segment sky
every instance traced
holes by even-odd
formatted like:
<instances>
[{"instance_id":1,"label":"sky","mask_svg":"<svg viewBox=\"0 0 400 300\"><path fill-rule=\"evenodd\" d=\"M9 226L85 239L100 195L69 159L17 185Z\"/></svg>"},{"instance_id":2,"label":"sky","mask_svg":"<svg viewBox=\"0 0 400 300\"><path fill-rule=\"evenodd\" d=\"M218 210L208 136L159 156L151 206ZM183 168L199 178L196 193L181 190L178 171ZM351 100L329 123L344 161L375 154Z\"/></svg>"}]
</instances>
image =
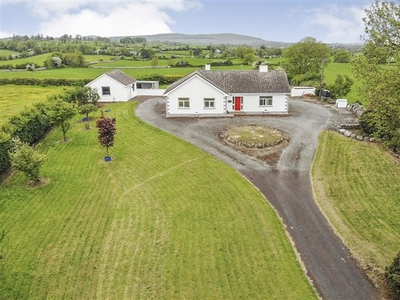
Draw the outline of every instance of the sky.
<instances>
[{"instance_id":1,"label":"sky","mask_svg":"<svg viewBox=\"0 0 400 300\"><path fill-rule=\"evenodd\" d=\"M106 0L101 1L89 0L1 0L0 38L9 37L13 35L35 35L40 34L57 37L67 34L74 36L78 34L83 36L90 35L96 35L104 37L119 36L131 36L164 33L202 34L221 33L234 33L258 37L268 41L297 42L306 37L313 37L322 42L329 43L362 43L360 36L364 34L364 24L362 19L365 15L364 9L370 7L373 1L357 0L310 1L262 0L245 1L231 0Z\"/></svg>"}]
</instances>

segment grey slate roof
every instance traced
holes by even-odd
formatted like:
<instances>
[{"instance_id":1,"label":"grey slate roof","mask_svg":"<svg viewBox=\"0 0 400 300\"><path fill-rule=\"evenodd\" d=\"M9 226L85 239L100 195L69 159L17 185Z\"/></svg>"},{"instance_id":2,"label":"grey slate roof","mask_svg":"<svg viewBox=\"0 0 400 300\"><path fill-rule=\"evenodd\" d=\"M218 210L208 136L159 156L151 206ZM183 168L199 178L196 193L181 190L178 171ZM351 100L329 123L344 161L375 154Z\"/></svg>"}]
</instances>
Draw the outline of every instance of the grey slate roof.
<instances>
[{"instance_id":1,"label":"grey slate roof","mask_svg":"<svg viewBox=\"0 0 400 300\"><path fill-rule=\"evenodd\" d=\"M114 70L112 71L106 73L106 74L115 80L123 84L124 85L128 85L133 83L137 81L135 78L131 77L125 73L120 70Z\"/></svg>"},{"instance_id":2,"label":"grey slate roof","mask_svg":"<svg viewBox=\"0 0 400 300\"><path fill-rule=\"evenodd\" d=\"M192 77L197 75L228 94L237 93L289 93L290 89L286 73L282 70L271 71L267 72L232 70L199 70L201 71L196 71L177 81L170 85L166 90L164 94L174 89Z\"/></svg>"}]
</instances>

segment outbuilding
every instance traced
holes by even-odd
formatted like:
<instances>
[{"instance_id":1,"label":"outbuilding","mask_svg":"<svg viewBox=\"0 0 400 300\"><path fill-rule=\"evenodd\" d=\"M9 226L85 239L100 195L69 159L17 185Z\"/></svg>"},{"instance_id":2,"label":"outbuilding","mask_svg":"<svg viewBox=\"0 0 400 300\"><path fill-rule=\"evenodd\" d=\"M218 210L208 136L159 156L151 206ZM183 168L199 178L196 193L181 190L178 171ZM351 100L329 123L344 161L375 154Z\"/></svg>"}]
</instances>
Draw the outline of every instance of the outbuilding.
<instances>
[{"instance_id":1,"label":"outbuilding","mask_svg":"<svg viewBox=\"0 0 400 300\"><path fill-rule=\"evenodd\" d=\"M347 108L348 103L347 99L337 99L336 102L336 107L339 108Z\"/></svg>"},{"instance_id":2,"label":"outbuilding","mask_svg":"<svg viewBox=\"0 0 400 300\"><path fill-rule=\"evenodd\" d=\"M142 95L159 96L163 94L165 90L159 88L159 81L139 81L123 72L120 70L114 70L103 74L87 84L86 86L96 90L100 97L99 102L110 102L127 101L136 96Z\"/></svg>"}]
</instances>

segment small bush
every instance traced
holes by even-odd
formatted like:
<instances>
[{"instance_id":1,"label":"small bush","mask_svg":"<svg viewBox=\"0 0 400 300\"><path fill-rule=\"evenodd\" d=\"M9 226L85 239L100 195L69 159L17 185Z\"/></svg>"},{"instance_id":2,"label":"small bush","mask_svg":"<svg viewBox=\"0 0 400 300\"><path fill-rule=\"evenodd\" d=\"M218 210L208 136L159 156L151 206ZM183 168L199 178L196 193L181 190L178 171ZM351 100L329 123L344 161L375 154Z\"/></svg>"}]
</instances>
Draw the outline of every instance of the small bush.
<instances>
[{"instance_id":1,"label":"small bush","mask_svg":"<svg viewBox=\"0 0 400 300\"><path fill-rule=\"evenodd\" d=\"M390 266L386 268L385 273L385 275L389 290L394 299L400 299L400 251L395 258L393 262Z\"/></svg>"}]
</instances>

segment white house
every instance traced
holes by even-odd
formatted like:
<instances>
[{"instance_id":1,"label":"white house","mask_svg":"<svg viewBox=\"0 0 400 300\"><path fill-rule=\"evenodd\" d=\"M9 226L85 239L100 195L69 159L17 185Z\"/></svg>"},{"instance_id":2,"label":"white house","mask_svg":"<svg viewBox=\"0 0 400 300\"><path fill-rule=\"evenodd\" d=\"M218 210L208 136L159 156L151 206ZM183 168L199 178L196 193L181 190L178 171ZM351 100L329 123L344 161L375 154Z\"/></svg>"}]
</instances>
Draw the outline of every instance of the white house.
<instances>
[{"instance_id":1,"label":"white house","mask_svg":"<svg viewBox=\"0 0 400 300\"><path fill-rule=\"evenodd\" d=\"M166 113L167 117L180 116L231 116L235 114L284 114L288 113L288 94L290 91L288 80L285 72L281 70L268 72L268 66L260 66L259 71L218 70L213 72L208 65L205 70L196 71L179 80L171 85L165 90L166 100Z\"/></svg>"},{"instance_id":2,"label":"white house","mask_svg":"<svg viewBox=\"0 0 400 300\"><path fill-rule=\"evenodd\" d=\"M146 95L155 96L163 94L164 90L159 89L159 85L158 81L138 81L134 78L119 70L114 70L103 74L87 84L86 86L96 89L100 97L99 102L108 102L127 101L132 98L139 95Z\"/></svg>"}]
</instances>

